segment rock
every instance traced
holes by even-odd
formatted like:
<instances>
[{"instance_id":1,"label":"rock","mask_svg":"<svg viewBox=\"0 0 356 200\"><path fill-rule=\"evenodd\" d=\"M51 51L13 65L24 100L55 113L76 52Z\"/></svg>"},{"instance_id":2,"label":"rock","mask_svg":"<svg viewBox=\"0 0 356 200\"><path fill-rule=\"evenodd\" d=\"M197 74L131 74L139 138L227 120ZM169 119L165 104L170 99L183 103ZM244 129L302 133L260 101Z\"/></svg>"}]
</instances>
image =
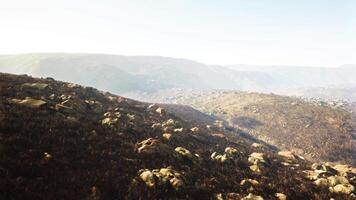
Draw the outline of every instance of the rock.
<instances>
[{"instance_id":1,"label":"rock","mask_svg":"<svg viewBox=\"0 0 356 200\"><path fill-rule=\"evenodd\" d=\"M336 186L332 187L329 188L330 192L337 193L349 194L353 192L355 190L353 185L349 184L337 184Z\"/></svg>"},{"instance_id":2,"label":"rock","mask_svg":"<svg viewBox=\"0 0 356 200\"><path fill-rule=\"evenodd\" d=\"M162 135L164 139L169 140L170 140L172 136L173 135L169 133L165 133Z\"/></svg>"},{"instance_id":3,"label":"rock","mask_svg":"<svg viewBox=\"0 0 356 200\"><path fill-rule=\"evenodd\" d=\"M304 172L306 177L311 180L317 180L321 172L316 171L312 170L304 170L306 171L302 171Z\"/></svg>"},{"instance_id":4,"label":"rock","mask_svg":"<svg viewBox=\"0 0 356 200\"><path fill-rule=\"evenodd\" d=\"M102 125L109 127L114 128L115 124L118 122L118 118L114 118L108 117L109 118L105 118L101 121Z\"/></svg>"},{"instance_id":5,"label":"rock","mask_svg":"<svg viewBox=\"0 0 356 200\"><path fill-rule=\"evenodd\" d=\"M332 167L332 168L336 170L336 172L337 170L339 174L343 176L347 175L347 173L352 173L356 174L356 168L354 168L348 165L340 164L338 164Z\"/></svg>"},{"instance_id":6,"label":"rock","mask_svg":"<svg viewBox=\"0 0 356 200\"><path fill-rule=\"evenodd\" d=\"M285 194L281 193L276 193L275 196L278 200L287 200L287 196Z\"/></svg>"},{"instance_id":7,"label":"rock","mask_svg":"<svg viewBox=\"0 0 356 200\"><path fill-rule=\"evenodd\" d=\"M141 180L145 182L147 186L151 188L156 187L164 187L165 184L168 183L176 190L178 190L184 186L185 184L181 174L174 170L170 168L161 168L160 170L156 169L151 171L147 169L141 170L139 172L139 176Z\"/></svg>"},{"instance_id":8,"label":"rock","mask_svg":"<svg viewBox=\"0 0 356 200\"><path fill-rule=\"evenodd\" d=\"M211 158L212 159L216 161L224 163L228 158L226 154L220 155L222 154L218 154L217 152L213 152L215 153L212 153Z\"/></svg>"},{"instance_id":9,"label":"rock","mask_svg":"<svg viewBox=\"0 0 356 200\"><path fill-rule=\"evenodd\" d=\"M184 182L181 174L177 172L172 169L168 168L161 168L159 172L164 178L168 179L172 187L176 190L184 186Z\"/></svg>"},{"instance_id":10,"label":"rock","mask_svg":"<svg viewBox=\"0 0 356 200\"><path fill-rule=\"evenodd\" d=\"M162 124L162 127L170 127L175 125L177 123L172 119L168 119L167 121Z\"/></svg>"},{"instance_id":11,"label":"rock","mask_svg":"<svg viewBox=\"0 0 356 200\"><path fill-rule=\"evenodd\" d=\"M162 127L162 124L160 123L154 123L151 127L154 129L158 129Z\"/></svg>"},{"instance_id":12,"label":"rock","mask_svg":"<svg viewBox=\"0 0 356 200\"><path fill-rule=\"evenodd\" d=\"M259 182L253 179L243 179L240 183L241 186L252 186L250 185L255 186L259 184Z\"/></svg>"},{"instance_id":13,"label":"rock","mask_svg":"<svg viewBox=\"0 0 356 200\"><path fill-rule=\"evenodd\" d=\"M336 175L337 173L337 171L331 167L328 163L324 163L318 164L320 163L314 163L311 167L311 168L320 173L322 173L330 175Z\"/></svg>"},{"instance_id":14,"label":"rock","mask_svg":"<svg viewBox=\"0 0 356 200\"><path fill-rule=\"evenodd\" d=\"M217 153L218 152L213 152L215 153L212 153L210 157L212 157L210 158L216 161L221 162L223 163L227 161L225 160L228 160L228 156L225 154L222 155Z\"/></svg>"},{"instance_id":15,"label":"rock","mask_svg":"<svg viewBox=\"0 0 356 200\"><path fill-rule=\"evenodd\" d=\"M147 111L151 112L155 112L158 108L158 105L154 104L151 104L147 107Z\"/></svg>"},{"instance_id":16,"label":"rock","mask_svg":"<svg viewBox=\"0 0 356 200\"><path fill-rule=\"evenodd\" d=\"M89 105L90 109L94 111L95 113L99 114L103 112L104 111L103 109L103 105L98 101L89 100L85 100L85 104L86 103Z\"/></svg>"},{"instance_id":17,"label":"rock","mask_svg":"<svg viewBox=\"0 0 356 200\"><path fill-rule=\"evenodd\" d=\"M68 82L67 87L72 88L78 88L81 87L77 84L73 83L69 83Z\"/></svg>"},{"instance_id":18,"label":"rock","mask_svg":"<svg viewBox=\"0 0 356 200\"><path fill-rule=\"evenodd\" d=\"M175 152L176 152L183 157L185 157L192 160L196 158L195 155L194 155L188 150L182 147L177 147L176 149L175 147Z\"/></svg>"},{"instance_id":19,"label":"rock","mask_svg":"<svg viewBox=\"0 0 356 200\"><path fill-rule=\"evenodd\" d=\"M348 179L342 176L332 176L327 178L329 185L330 186L334 186L340 184L349 184L349 181L347 180Z\"/></svg>"},{"instance_id":20,"label":"rock","mask_svg":"<svg viewBox=\"0 0 356 200\"><path fill-rule=\"evenodd\" d=\"M238 153L237 149L236 149L232 147L226 147L225 149L225 153L230 156L236 155Z\"/></svg>"},{"instance_id":21,"label":"rock","mask_svg":"<svg viewBox=\"0 0 356 200\"><path fill-rule=\"evenodd\" d=\"M134 114L131 114L127 113L126 115L129 120L130 121L134 121L136 118Z\"/></svg>"},{"instance_id":22,"label":"rock","mask_svg":"<svg viewBox=\"0 0 356 200\"><path fill-rule=\"evenodd\" d=\"M44 152L44 159L48 161L52 159L52 155L46 152Z\"/></svg>"},{"instance_id":23,"label":"rock","mask_svg":"<svg viewBox=\"0 0 356 200\"><path fill-rule=\"evenodd\" d=\"M183 128L177 128L172 131L176 132L183 132Z\"/></svg>"},{"instance_id":24,"label":"rock","mask_svg":"<svg viewBox=\"0 0 356 200\"><path fill-rule=\"evenodd\" d=\"M259 148L263 147L263 145L259 143L254 143L250 146L254 148Z\"/></svg>"},{"instance_id":25,"label":"rock","mask_svg":"<svg viewBox=\"0 0 356 200\"><path fill-rule=\"evenodd\" d=\"M27 98L20 100L22 99L13 99L9 100L10 102L11 103L27 107L32 108L40 108L40 107L45 105L46 103L45 101L41 100L33 99L29 97L25 97Z\"/></svg>"},{"instance_id":26,"label":"rock","mask_svg":"<svg viewBox=\"0 0 356 200\"><path fill-rule=\"evenodd\" d=\"M295 160L296 158L292 152L288 151L281 151L277 153L279 154L277 155L279 155L289 160Z\"/></svg>"},{"instance_id":27,"label":"rock","mask_svg":"<svg viewBox=\"0 0 356 200\"><path fill-rule=\"evenodd\" d=\"M165 153L168 149L168 147L164 144L163 144L157 139L149 138L147 139L142 141L136 144L136 148L138 153L143 153L147 154L160 152L158 153Z\"/></svg>"},{"instance_id":28,"label":"rock","mask_svg":"<svg viewBox=\"0 0 356 200\"><path fill-rule=\"evenodd\" d=\"M327 179L323 178L320 178L315 181L314 182L317 186L322 187L328 187L329 185L329 183Z\"/></svg>"},{"instance_id":29,"label":"rock","mask_svg":"<svg viewBox=\"0 0 356 200\"><path fill-rule=\"evenodd\" d=\"M48 84L42 83L25 83L21 86L24 88L28 88L33 89L42 90L48 87Z\"/></svg>"},{"instance_id":30,"label":"rock","mask_svg":"<svg viewBox=\"0 0 356 200\"><path fill-rule=\"evenodd\" d=\"M237 193L218 193L220 194L215 194L214 196L215 200L239 200L241 199L241 195Z\"/></svg>"},{"instance_id":31,"label":"rock","mask_svg":"<svg viewBox=\"0 0 356 200\"><path fill-rule=\"evenodd\" d=\"M164 109L160 107L159 107L154 111L157 113L161 115L165 115L166 113L165 109Z\"/></svg>"},{"instance_id":32,"label":"rock","mask_svg":"<svg viewBox=\"0 0 356 200\"><path fill-rule=\"evenodd\" d=\"M256 173L261 173L261 170L258 165L254 164L255 165L252 165L249 167L251 171L255 172Z\"/></svg>"},{"instance_id":33,"label":"rock","mask_svg":"<svg viewBox=\"0 0 356 200\"><path fill-rule=\"evenodd\" d=\"M159 179L155 177L157 176L149 170L148 169L144 169L146 170L141 171L139 176L140 176L141 179L145 182L148 187L154 187L156 184L156 179Z\"/></svg>"},{"instance_id":34,"label":"rock","mask_svg":"<svg viewBox=\"0 0 356 200\"><path fill-rule=\"evenodd\" d=\"M199 132L199 128L198 127L194 127L190 129L193 133L198 133Z\"/></svg>"},{"instance_id":35,"label":"rock","mask_svg":"<svg viewBox=\"0 0 356 200\"><path fill-rule=\"evenodd\" d=\"M249 156L248 161L252 164L257 164L261 162L265 162L264 158L264 154L262 153L257 153L255 152L249 155L251 156Z\"/></svg>"},{"instance_id":36,"label":"rock","mask_svg":"<svg viewBox=\"0 0 356 200\"><path fill-rule=\"evenodd\" d=\"M249 193L249 195L243 198L240 199L243 200L263 200L263 197L256 195L255 195L251 193Z\"/></svg>"}]
</instances>

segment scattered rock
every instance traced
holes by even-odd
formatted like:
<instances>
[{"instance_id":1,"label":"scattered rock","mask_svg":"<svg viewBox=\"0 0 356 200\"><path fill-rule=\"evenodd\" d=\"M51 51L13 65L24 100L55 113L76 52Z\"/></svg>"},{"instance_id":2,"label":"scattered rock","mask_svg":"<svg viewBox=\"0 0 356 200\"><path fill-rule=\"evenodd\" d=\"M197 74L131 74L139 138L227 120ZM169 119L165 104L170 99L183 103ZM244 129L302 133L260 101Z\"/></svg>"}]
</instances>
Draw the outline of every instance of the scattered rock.
<instances>
[{"instance_id":1,"label":"scattered rock","mask_svg":"<svg viewBox=\"0 0 356 200\"><path fill-rule=\"evenodd\" d=\"M32 108L40 108L40 107L45 105L46 103L45 101L41 100L33 99L29 97L24 98L26 99L11 99L10 102L11 103L27 107Z\"/></svg>"},{"instance_id":2,"label":"scattered rock","mask_svg":"<svg viewBox=\"0 0 356 200\"><path fill-rule=\"evenodd\" d=\"M157 113L161 115L165 115L166 113L165 109L164 109L160 107L159 107L154 111Z\"/></svg>"},{"instance_id":3,"label":"scattered rock","mask_svg":"<svg viewBox=\"0 0 356 200\"><path fill-rule=\"evenodd\" d=\"M261 162L265 162L264 158L264 154L262 153L257 153L255 152L249 155L251 156L249 156L248 161L252 164L257 164Z\"/></svg>"},{"instance_id":4,"label":"scattered rock","mask_svg":"<svg viewBox=\"0 0 356 200\"><path fill-rule=\"evenodd\" d=\"M276 193L275 196L278 200L287 200L287 196L285 194L281 193Z\"/></svg>"},{"instance_id":5,"label":"scattered rock","mask_svg":"<svg viewBox=\"0 0 356 200\"><path fill-rule=\"evenodd\" d=\"M48 161L52 159L52 155L46 152L44 152L44 159Z\"/></svg>"},{"instance_id":6,"label":"scattered rock","mask_svg":"<svg viewBox=\"0 0 356 200\"><path fill-rule=\"evenodd\" d=\"M161 168L160 170L156 169L151 171L147 169L141 170L139 171L139 175L142 181L144 181L148 187L153 188L164 187L168 182L174 190L178 190L184 186L185 184L181 174L174 170L170 168Z\"/></svg>"},{"instance_id":7,"label":"scattered rock","mask_svg":"<svg viewBox=\"0 0 356 200\"><path fill-rule=\"evenodd\" d=\"M42 90L48 87L48 84L42 83L25 83L21 86L24 88L28 88L33 89Z\"/></svg>"},{"instance_id":8,"label":"scattered rock","mask_svg":"<svg viewBox=\"0 0 356 200\"><path fill-rule=\"evenodd\" d=\"M259 184L260 183L256 180L252 179L243 179L240 183L241 186L255 186Z\"/></svg>"},{"instance_id":9,"label":"scattered rock","mask_svg":"<svg viewBox=\"0 0 356 200\"><path fill-rule=\"evenodd\" d=\"M177 128L172 131L176 132L183 132L183 128Z\"/></svg>"},{"instance_id":10,"label":"scattered rock","mask_svg":"<svg viewBox=\"0 0 356 200\"><path fill-rule=\"evenodd\" d=\"M353 185L349 184L339 184L333 187L331 187L328 189L332 192L337 193L349 194L353 192L355 191L353 190L355 190Z\"/></svg>"},{"instance_id":11,"label":"scattered rock","mask_svg":"<svg viewBox=\"0 0 356 200\"><path fill-rule=\"evenodd\" d=\"M190 129L193 133L198 133L199 132L199 128L198 127L194 127Z\"/></svg>"},{"instance_id":12,"label":"scattered rock","mask_svg":"<svg viewBox=\"0 0 356 200\"><path fill-rule=\"evenodd\" d=\"M256 173L261 173L261 170L257 164L253 164L255 165L252 165L249 167L251 171L255 172Z\"/></svg>"},{"instance_id":13,"label":"scattered rock","mask_svg":"<svg viewBox=\"0 0 356 200\"><path fill-rule=\"evenodd\" d=\"M281 151L277 153L279 154L277 155L279 155L289 160L295 160L296 158L292 152L288 151Z\"/></svg>"},{"instance_id":14,"label":"scattered rock","mask_svg":"<svg viewBox=\"0 0 356 200\"><path fill-rule=\"evenodd\" d=\"M154 123L151 127L154 129L158 129L162 127L162 124L160 123Z\"/></svg>"},{"instance_id":15,"label":"scattered rock","mask_svg":"<svg viewBox=\"0 0 356 200\"><path fill-rule=\"evenodd\" d=\"M226 154L220 155L222 154L218 154L217 152L213 152L215 153L212 153L211 158L212 159L216 161L224 163L228 158Z\"/></svg>"},{"instance_id":16,"label":"scattered rock","mask_svg":"<svg viewBox=\"0 0 356 200\"><path fill-rule=\"evenodd\" d=\"M327 179L325 178L320 178L315 181L314 182L317 186L322 187L328 187L329 185L329 183Z\"/></svg>"},{"instance_id":17,"label":"scattered rock","mask_svg":"<svg viewBox=\"0 0 356 200\"><path fill-rule=\"evenodd\" d=\"M255 195L251 193L249 193L248 196L245 197L240 200L263 200L263 197L256 195Z\"/></svg>"},{"instance_id":18,"label":"scattered rock","mask_svg":"<svg viewBox=\"0 0 356 200\"><path fill-rule=\"evenodd\" d=\"M263 145L259 143L254 143L250 146L254 148L259 148L263 147Z\"/></svg>"},{"instance_id":19,"label":"scattered rock","mask_svg":"<svg viewBox=\"0 0 356 200\"><path fill-rule=\"evenodd\" d=\"M149 138L147 139L142 141L136 144L136 148L138 153L145 153L147 154L161 152L159 153L163 153L167 151L167 146L161 143L158 139Z\"/></svg>"},{"instance_id":20,"label":"scattered rock","mask_svg":"<svg viewBox=\"0 0 356 200\"><path fill-rule=\"evenodd\" d=\"M230 156L233 156L237 154L238 153L237 149L236 149L232 147L229 147L225 148L225 153Z\"/></svg>"},{"instance_id":21,"label":"scattered rock","mask_svg":"<svg viewBox=\"0 0 356 200\"><path fill-rule=\"evenodd\" d=\"M169 133L165 133L162 135L164 139L169 140L170 140L172 136L173 135Z\"/></svg>"}]
</instances>

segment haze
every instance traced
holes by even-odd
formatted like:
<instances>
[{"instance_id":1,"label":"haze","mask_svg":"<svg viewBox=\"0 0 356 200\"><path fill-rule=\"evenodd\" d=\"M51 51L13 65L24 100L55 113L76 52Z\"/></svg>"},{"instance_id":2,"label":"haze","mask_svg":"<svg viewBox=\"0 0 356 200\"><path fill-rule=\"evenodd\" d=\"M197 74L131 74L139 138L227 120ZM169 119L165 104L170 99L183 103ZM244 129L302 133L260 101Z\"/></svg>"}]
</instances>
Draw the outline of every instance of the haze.
<instances>
[{"instance_id":1,"label":"haze","mask_svg":"<svg viewBox=\"0 0 356 200\"><path fill-rule=\"evenodd\" d=\"M185 0L157 1L121 0L117 1L111 0L96 1L42 0L14 0L1 2L0 11L0 54L9 54L43 52L70 52L97 53L131 55L156 55L191 59L208 64L239 64L333 66L356 63L355 38L356 32L355 1L349 0L332 1L312 0L287 1L279 0L262 1L252 0L247 1L237 0L215 1L209 0L191 1Z\"/></svg>"}]
</instances>

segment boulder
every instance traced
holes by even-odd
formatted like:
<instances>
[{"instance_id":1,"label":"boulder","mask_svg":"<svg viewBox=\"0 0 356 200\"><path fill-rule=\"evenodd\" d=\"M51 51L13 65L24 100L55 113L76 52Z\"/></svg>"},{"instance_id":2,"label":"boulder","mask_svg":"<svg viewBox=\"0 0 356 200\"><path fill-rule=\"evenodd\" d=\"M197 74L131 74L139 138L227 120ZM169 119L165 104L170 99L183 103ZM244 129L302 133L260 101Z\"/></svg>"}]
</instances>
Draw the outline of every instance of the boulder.
<instances>
[{"instance_id":1,"label":"boulder","mask_svg":"<svg viewBox=\"0 0 356 200\"><path fill-rule=\"evenodd\" d=\"M261 173L261 170L257 164L253 164L255 165L252 165L249 167L251 171L255 172L256 173Z\"/></svg>"},{"instance_id":2,"label":"boulder","mask_svg":"<svg viewBox=\"0 0 356 200\"><path fill-rule=\"evenodd\" d=\"M185 185L182 175L178 172L170 168L161 168L160 170L156 169L155 169L151 171L147 169L140 170L139 172L139 176L143 182L145 182L146 185L151 188L155 187L156 188L163 187L167 184L170 184L173 189L178 190L181 188Z\"/></svg>"},{"instance_id":3,"label":"boulder","mask_svg":"<svg viewBox=\"0 0 356 200\"><path fill-rule=\"evenodd\" d=\"M225 149L225 153L230 156L233 156L237 154L238 153L237 149L236 149L232 147L226 147Z\"/></svg>"},{"instance_id":4,"label":"boulder","mask_svg":"<svg viewBox=\"0 0 356 200\"><path fill-rule=\"evenodd\" d=\"M169 133L165 133L162 135L164 139L169 140L171 140L172 136L173 135Z\"/></svg>"},{"instance_id":5,"label":"boulder","mask_svg":"<svg viewBox=\"0 0 356 200\"><path fill-rule=\"evenodd\" d=\"M278 200L287 200L287 196L285 194L281 193L276 193L275 196Z\"/></svg>"},{"instance_id":6,"label":"boulder","mask_svg":"<svg viewBox=\"0 0 356 200\"><path fill-rule=\"evenodd\" d=\"M168 147L164 144L163 144L157 139L152 138L148 138L148 139L142 141L136 144L136 148L138 153L150 154L153 153L165 153L168 151Z\"/></svg>"},{"instance_id":7,"label":"boulder","mask_svg":"<svg viewBox=\"0 0 356 200\"><path fill-rule=\"evenodd\" d=\"M282 151L278 152L278 154L279 155L289 160L295 160L296 158L294 154L292 152L288 151Z\"/></svg>"},{"instance_id":8,"label":"boulder","mask_svg":"<svg viewBox=\"0 0 356 200\"><path fill-rule=\"evenodd\" d=\"M336 193L351 194L355 190L353 185L349 184L338 184L333 187L331 187L329 188L330 192Z\"/></svg>"},{"instance_id":9,"label":"boulder","mask_svg":"<svg viewBox=\"0 0 356 200\"><path fill-rule=\"evenodd\" d=\"M211 159L222 163L223 163L227 161L228 160L228 156L225 154L222 155L217 153L218 152L214 152L213 154L212 152Z\"/></svg>"},{"instance_id":10,"label":"boulder","mask_svg":"<svg viewBox=\"0 0 356 200\"><path fill-rule=\"evenodd\" d=\"M36 99L33 99L29 97L24 98L26 99L10 99L9 102L15 104L22 106L28 107L31 108L39 108L45 105L46 103L45 101Z\"/></svg>"},{"instance_id":11,"label":"boulder","mask_svg":"<svg viewBox=\"0 0 356 200\"><path fill-rule=\"evenodd\" d=\"M331 176L327 178L328 182L330 186L334 186L340 184L349 184L349 183L348 179L342 176Z\"/></svg>"},{"instance_id":12,"label":"boulder","mask_svg":"<svg viewBox=\"0 0 356 200\"><path fill-rule=\"evenodd\" d=\"M166 113L165 109L161 108L163 107L159 107L154 111L157 113L161 115L165 115Z\"/></svg>"},{"instance_id":13,"label":"boulder","mask_svg":"<svg viewBox=\"0 0 356 200\"><path fill-rule=\"evenodd\" d=\"M264 154L262 153L257 153L255 152L249 155L251 156L249 156L248 161L252 164L257 164L261 162L265 162L264 158Z\"/></svg>"},{"instance_id":14,"label":"boulder","mask_svg":"<svg viewBox=\"0 0 356 200\"><path fill-rule=\"evenodd\" d=\"M23 85L22 83L22 88L28 89L27 88L31 89L42 90L48 87L48 84L42 83L24 83Z\"/></svg>"},{"instance_id":15,"label":"boulder","mask_svg":"<svg viewBox=\"0 0 356 200\"><path fill-rule=\"evenodd\" d=\"M199 132L199 128L198 127L194 127L190 129L193 133L198 133Z\"/></svg>"},{"instance_id":16,"label":"boulder","mask_svg":"<svg viewBox=\"0 0 356 200\"><path fill-rule=\"evenodd\" d=\"M263 147L263 145L259 143L254 143L250 146L254 148L259 148Z\"/></svg>"},{"instance_id":17,"label":"boulder","mask_svg":"<svg viewBox=\"0 0 356 200\"><path fill-rule=\"evenodd\" d=\"M249 186L247 187L251 186L255 186L259 184L260 183L256 180L252 179L243 179L240 183L241 186Z\"/></svg>"},{"instance_id":18,"label":"boulder","mask_svg":"<svg viewBox=\"0 0 356 200\"><path fill-rule=\"evenodd\" d=\"M317 186L322 187L328 187L329 185L329 183L327 179L325 178L320 178L315 181L314 182Z\"/></svg>"},{"instance_id":19,"label":"boulder","mask_svg":"<svg viewBox=\"0 0 356 200\"><path fill-rule=\"evenodd\" d=\"M263 197L261 196L255 195L251 193L250 193L245 197L241 198L241 200L263 200Z\"/></svg>"},{"instance_id":20,"label":"boulder","mask_svg":"<svg viewBox=\"0 0 356 200\"><path fill-rule=\"evenodd\" d=\"M162 124L160 123L154 123L151 127L154 129L158 129L162 127Z\"/></svg>"}]
</instances>

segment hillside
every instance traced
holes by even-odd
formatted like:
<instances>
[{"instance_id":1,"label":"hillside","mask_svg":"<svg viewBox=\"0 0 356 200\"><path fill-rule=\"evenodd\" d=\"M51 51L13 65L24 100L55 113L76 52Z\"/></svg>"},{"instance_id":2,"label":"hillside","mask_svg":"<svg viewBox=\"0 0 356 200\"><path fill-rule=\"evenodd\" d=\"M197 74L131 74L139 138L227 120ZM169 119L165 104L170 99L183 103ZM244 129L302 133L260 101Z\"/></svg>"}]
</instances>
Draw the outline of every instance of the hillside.
<instances>
[{"instance_id":1,"label":"hillside","mask_svg":"<svg viewBox=\"0 0 356 200\"><path fill-rule=\"evenodd\" d=\"M155 56L128 56L97 54L69 54L60 53L56 54L33 54L11 55L0 55L0 72L14 73L19 74L29 74L41 77L52 77L58 79L79 83L87 86L91 86L121 94L129 92L151 92L164 89L181 88L188 88L207 89L211 88L236 89L258 89L267 82L271 85L274 85L272 77L263 73L251 72L238 72L224 67L207 65L189 60Z\"/></svg>"},{"instance_id":2,"label":"hillside","mask_svg":"<svg viewBox=\"0 0 356 200\"><path fill-rule=\"evenodd\" d=\"M189 105L211 116L225 120L231 125L240 129L268 143L276 146L282 149L286 149L302 155L311 160L320 160L336 162L341 162L356 165L356 146L355 129L356 125L355 117L349 112L344 109L353 110L344 106L340 108L329 105L323 101L313 101L309 102L297 98L266 94L228 91L188 91L180 90L151 95L141 96L140 98L157 102L168 102Z\"/></svg>"},{"instance_id":3,"label":"hillside","mask_svg":"<svg viewBox=\"0 0 356 200\"><path fill-rule=\"evenodd\" d=\"M355 184L355 170L346 166L337 166L326 164L312 164L295 155L285 152L276 153L265 147L237 134L233 130L227 131L224 127L211 124L195 123L180 118L156 105L144 103L70 83L61 82L50 79L37 79L27 76L0 74L0 199L220 199L328 199L352 199L356 197L353 193Z\"/></svg>"},{"instance_id":4,"label":"hillside","mask_svg":"<svg viewBox=\"0 0 356 200\"><path fill-rule=\"evenodd\" d=\"M307 89L311 87L326 87L330 85L355 87L356 83L355 79L356 71L352 65L337 68L315 67L261 66L235 65L231 66L209 65L186 59L155 56L130 56L99 54L85 54L45 53L38 54L0 55L0 72L20 74L28 74L39 77L50 77L66 81L73 82L125 95L131 95L135 93L153 93L161 90L182 89L218 89L237 90L261 92L277 92L289 94L290 89Z\"/></svg>"}]
</instances>

